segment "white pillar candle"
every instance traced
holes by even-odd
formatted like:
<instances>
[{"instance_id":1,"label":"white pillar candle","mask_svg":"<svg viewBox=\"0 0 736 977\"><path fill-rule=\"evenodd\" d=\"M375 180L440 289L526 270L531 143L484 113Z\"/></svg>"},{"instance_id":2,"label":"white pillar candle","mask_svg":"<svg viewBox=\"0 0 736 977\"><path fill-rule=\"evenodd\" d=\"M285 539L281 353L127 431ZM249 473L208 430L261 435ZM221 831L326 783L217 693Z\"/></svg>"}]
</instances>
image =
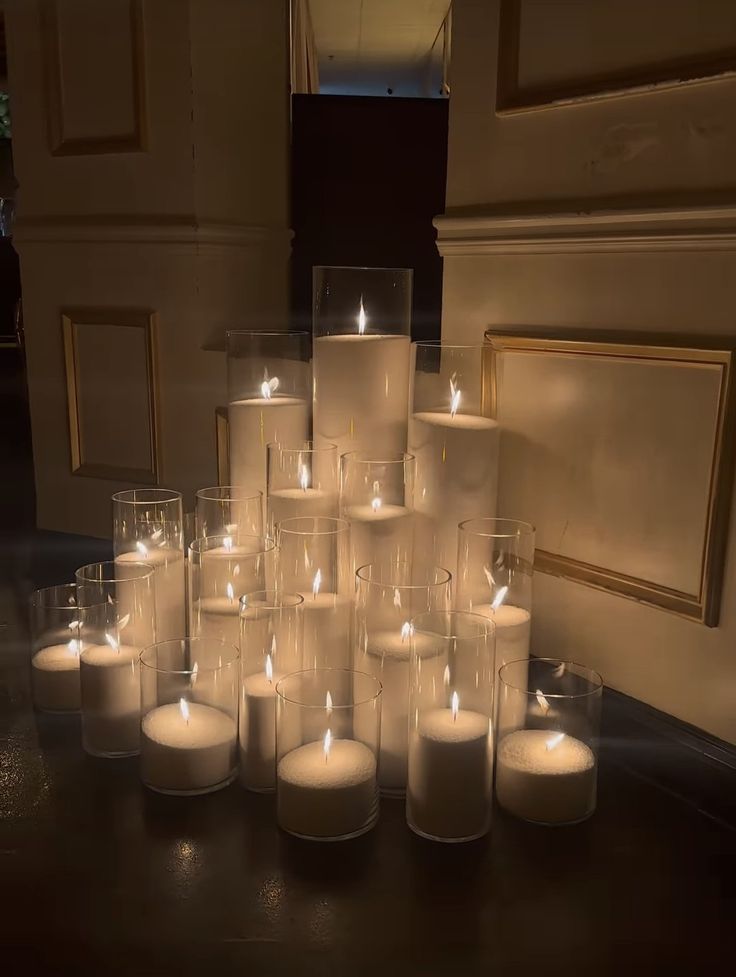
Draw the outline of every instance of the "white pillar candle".
<instances>
[{"instance_id":1,"label":"white pillar candle","mask_svg":"<svg viewBox=\"0 0 736 977\"><path fill-rule=\"evenodd\" d=\"M327 749L323 740L308 743L286 754L279 762L277 773L277 808L279 826L294 834L309 837L337 838L359 833L375 822L378 805L375 756L362 742L334 738Z\"/></svg>"},{"instance_id":2,"label":"white pillar candle","mask_svg":"<svg viewBox=\"0 0 736 977\"><path fill-rule=\"evenodd\" d=\"M395 565L401 563L411 563L413 550L413 512L405 506L390 504L369 505L365 504L346 506L343 515L351 523L351 542L354 571L367 564L380 565Z\"/></svg>"},{"instance_id":3,"label":"white pillar candle","mask_svg":"<svg viewBox=\"0 0 736 977\"><path fill-rule=\"evenodd\" d=\"M491 604L472 605L472 612L486 617L493 621L495 626L496 671L509 662L530 658L529 654L531 623L531 615L528 610L514 605L502 604L494 609Z\"/></svg>"},{"instance_id":4,"label":"white pillar candle","mask_svg":"<svg viewBox=\"0 0 736 977\"><path fill-rule=\"evenodd\" d=\"M194 602L192 609L192 621L191 634L195 637L217 638L239 647L240 635L239 600L233 593L233 597L206 597Z\"/></svg>"},{"instance_id":5,"label":"white pillar candle","mask_svg":"<svg viewBox=\"0 0 736 977\"><path fill-rule=\"evenodd\" d=\"M116 556L115 563L120 569L121 577L125 572L126 563L144 563L154 568L155 623L156 629L155 640L159 642L184 637L186 633L185 566L183 552L172 548L148 546L140 541L136 550L123 553ZM119 601L119 616L127 612L123 602Z\"/></svg>"},{"instance_id":6,"label":"white pillar candle","mask_svg":"<svg viewBox=\"0 0 736 977\"><path fill-rule=\"evenodd\" d=\"M275 786L276 769L275 762L276 685L280 677L271 671L269 656L265 671L252 674L243 680L240 716L240 771L242 784L250 789L260 791L272 790Z\"/></svg>"},{"instance_id":7,"label":"white pillar candle","mask_svg":"<svg viewBox=\"0 0 736 977\"><path fill-rule=\"evenodd\" d=\"M422 712L416 729L412 730L408 777L408 808L410 823L425 835L436 838L463 839L479 836L487 830L490 807L492 760L490 720L487 716L471 710L442 708Z\"/></svg>"},{"instance_id":8,"label":"white pillar candle","mask_svg":"<svg viewBox=\"0 0 736 977\"><path fill-rule=\"evenodd\" d=\"M349 667L352 659L351 630L353 601L346 597L332 592L321 592L317 593L303 593L304 602L302 606L303 620L303 668L328 667Z\"/></svg>"},{"instance_id":9,"label":"white pillar candle","mask_svg":"<svg viewBox=\"0 0 736 977\"><path fill-rule=\"evenodd\" d=\"M300 398L283 396L244 399L231 402L228 408L229 436L230 483L241 488L249 495L261 491L266 498L266 446L270 441L293 445L309 438L309 409L307 401Z\"/></svg>"},{"instance_id":10,"label":"white pillar candle","mask_svg":"<svg viewBox=\"0 0 736 977\"><path fill-rule=\"evenodd\" d=\"M141 650L138 646L118 645L114 643L86 646L81 654L81 696L83 744L87 752L101 756L138 753L140 741L140 682L139 659Z\"/></svg>"},{"instance_id":11,"label":"white pillar candle","mask_svg":"<svg viewBox=\"0 0 736 977\"><path fill-rule=\"evenodd\" d=\"M141 726L141 768L144 783L159 791L176 793L198 793L224 785L234 776L237 759L237 729L232 717L211 706L183 700L157 707L144 716Z\"/></svg>"},{"instance_id":12,"label":"white pillar candle","mask_svg":"<svg viewBox=\"0 0 736 977\"><path fill-rule=\"evenodd\" d=\"M270 491L268 498L268 518L269 532L273 533L275 525L288 518L309 517L337 517L338 505L338 498L337 493L315 488L289 488Z\"/></svg>"},{"instance_id":13,"label":"white pillar candle","mask_svg":"<svg viewBox=\"0 0 736 977\"><path fill-rule=\"evenodd\" d=\"M546 730L528 729L512 732L500 741L497 753L496 792L499 803L508 811L523 819L547 823L568 823L581 820L591 814L595 806L596 782L596 760L592 751L584 742L563 733Z\"/></svg>"},{"instance_id":14,"label":"white pillar candle","mask_svg":"<svg viewBox=\"0 0 736 977\"><path fill-rule=\"evenodd\" d=\"M338 445L338 456L352 450L362 450L380 454L403 452L406 448L408 398L410 363L410 341L408 336L365 334L319 336L313 343L314 398L314 439L318 448L332 442Z\"/></svg>"},{"instance_id":15,"label":"white pillar candle","mask_svg":"<svg viewBox=\"0 0 736 977\"><path fill-rule=\"evenodd\" d=\"M458 536L457 525L466 519L495 516L498 474L499 426L494 420L477 415L433 411L415 413L409 417L408 451L416 457L415 499L416 523L416 555L429 565L439 565L456 575Z\"/></svg>"},{"instance_id":16,"label":"white pillar candle","mask_svg":"<svg viewBox=\"0 0 736 977\"><path fill-rule=\"evenodd\" d=\"M32 658L32 684L34 705L41 710L51 712L69 712L78 711L80 707L80 677L79 644L75 638L65 643L48 646L37 651Z\"/></svg>"}]
</instances>

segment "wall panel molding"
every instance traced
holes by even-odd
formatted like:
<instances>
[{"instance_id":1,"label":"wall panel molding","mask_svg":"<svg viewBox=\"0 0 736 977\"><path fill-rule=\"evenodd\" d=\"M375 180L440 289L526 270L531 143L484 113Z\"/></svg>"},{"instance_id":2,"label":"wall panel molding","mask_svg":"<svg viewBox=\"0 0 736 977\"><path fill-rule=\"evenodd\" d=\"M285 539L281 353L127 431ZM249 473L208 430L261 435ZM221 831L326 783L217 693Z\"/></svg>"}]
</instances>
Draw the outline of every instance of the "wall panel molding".
<instances>
[{"instance_id":1,"label":"wall panel molding","mask_svg":"<svg viewBox=\"0 0 736 977\"><path fill-rule=\"evenodd\" d=\"M442 216L435 219L438 249L443 258L457 255L647 252L736 251L736 204L717 207L657 210L641 209L625 211L592 211L583 213L491 216L485 215Z\"/></svg>"}]
</instances>

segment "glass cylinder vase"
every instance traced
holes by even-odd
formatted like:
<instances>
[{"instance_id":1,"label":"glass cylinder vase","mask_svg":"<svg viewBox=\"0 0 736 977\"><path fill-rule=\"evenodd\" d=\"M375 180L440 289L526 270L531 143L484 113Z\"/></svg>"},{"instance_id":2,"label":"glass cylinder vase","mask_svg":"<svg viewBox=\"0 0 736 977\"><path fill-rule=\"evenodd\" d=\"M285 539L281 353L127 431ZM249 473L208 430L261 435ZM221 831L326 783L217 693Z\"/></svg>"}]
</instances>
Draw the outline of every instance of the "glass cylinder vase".
<instances>
[{"instance_id":1,"label":"glass cylinder vase","mask_svg":"<svg viewBox=\"0 0 736 977\"><path fill-rule=\"evenodd\" d=\"M113 494L113 540L115 561L121 568L128 563L145 562L153 567L156 615L156 640L166 640L184 636L186 631L185 566L183 539L182 497L180 493L165 489L134 489Z\"/></svg>"},{"instance_id":2,"label":"glass cylinder vase","mask_svg":"<svg viewBox=\"0 0 736 977\"><path fill-rule=\"evenodd\" d=\"M263 331L229 331L227 335L227 369L230 481L248 494L259 492L266 497L266 447L269 442L299 442L308 438L312 395L310 359L311 338L309 332Z\"/></svg>"},{"instance_id":3,"label":"glass cylinder vase","mask_svg":"<svg viewBox=\"0 0 736 977\"><path fill-rule=\"evenodd\" d=\"M372 452L348 452L341 457L340 502L340 513L351 525L352 566L354 571L365 565L392 567L413 563L414 525L413 496L414 492L415 458L404 452L389 456L378 456Z\"/></svg>"},{"instance_id":4,"label":"glass cylinder vase","mask_svg":"<svg viewBox=\"0 0 736 977\"><path fill-rule=\"evenodd\" d=\"M499 426L490 416L487 374L489 348L482 346L454 346L438 343L414 343L413 348L413 384L409 420L408 451L416 457L415 507L416 515L415 557L427 565L444 566L455 576L458 544L458 524L466 519L495 516L498 474Z\"/></svg>"},{"instance_id":5,"label":"glass cylinder vase","mask_svg":"<svg viewBox=\"0 0 736 977\"><path fill-rule=\"evenodd\" d=\"M77 590L80 607L83 611L81 634L83 642L80 657L82 739L84 750L94 756L107 757L129 756L138 753L140 738L140 683L139 660L142 650L154 643L156 618L155 601L155 569L144 562L115 562L90 563L76 571Z\"/></svg>"},{"instance_id":6,"label":"glass cylinder vase","mask_svg":"<svg viewBox=\"0 0 736 977\"><path fill-rule=\"evenodd\" d=\"M263 535L263 497L260 492L248 494L238 486L213 486L196 491L195 506L195 531L192 538L203 538L208 536L242 534L253 536Z\"/></svg>"},{"instance_id":7,"label":"glass cylinder vase","mask_svg":"<svg viewBox=\"0 0 736 977\"><path fill-rule=\"evenodd\" d=\"M492 806L494 656L493 623L483 616L460 612L434 613L417 616L412 623L412 666L409 717L409 747L407 801L407 821L413 832L432 840L451 842L469 841L482 836L490 829Z\"/></svg>"},{"instance_id":8,"label":"glass cylinder vase","mask_svg":"<svg viewBox=\"0 0 736 977\"><path fill-rule=\"evenodd\" d=\"M317 447L310 440L298 443L272 443L267 446L268 471L267 488L267 517L269 534L275 536L277 525L287 518L310 517L336 517L338 513L338 464L337 449L334 444L327 444Z\"/></svg>"},{"instance_id":9,"label":"glass cylinder vase","mask_svg":"<svg viewBox=\"0 0 736 977\"><path fill-rule=\"evenodd\" d=\"M238 646L240 639L239 598L248 592L265 590L273 586L275 543L270 537L230 534L195 539L189 549L188 567L189 577L190 637L217 638Z\"/></svg>"},{"instance_id":10,"label":"glass cylinder vase","mask_svg":"<svg viewBox=\"0 0 736 977\"><path fill-rule=\"evenodd\" d=\"M499 671L498 740L496 763L496 794L499 804L510 813L525 820L551 825L576 823L592 815L596 805L597 762L603 682L599 674L583 665L552 659L534 659L507 663Z\"/></svg>"},{"instance_id":11,"label":"glass cylinder vase","mask_svg":"<svg viewBox=\"0 0 736 977\"><path fill-rule=\"evenodd\" d=\"M314 392L314 439L317 444L336 443L339 456L351 449L393 454L406 450L412 292L412 270L315 266L313 273Z\"/></svg>"},{"instance_id":12,"label":"glass cylinder vase","mask_svg":"<svg viewBox=\"0 0 736 977\"><path fill-rule=\"evenodd\" d=\"M263 792L275 789L275 750L276 684L284 676L302 668L303 600L301 595L262 591L244 595L240 600L241 654L242 677L239 732L241 781L247 789Z\"/></svg>"},{"instance_id":13,"label":"glass cylinder vase","mask_svg":"<svg viewBox=\"0 0 736 977\"><path fill-rule=\"evenodd\" d=\"M44 588L34 591L30 598L31 664L31 681L34 706L38 711L56 713L69 713L78 712L80 708L80 652L81 648L80 625L83 612L79 607L76 584L63 584Z\"/></svg>"},{"instance_id":14,"label":"glass cylinder vase","mask_svg":"<svg viewBox=\"0 0 736 977\"><path fill-rule=\"evenodd\" d=\"M304 599L302 610L304 620L303 661L306 667L346 667L352 663L351 635L354 588L350 562L350 526L344 519L321 517L302 517L283 520L278 526L277 589L286 593L299 593Z\"/></svg>"},{"instance_id":15,"label":"glass cylinder vase","mask_svg":"<svg viewBox=\"0 0 736 977\"><path fill-rule=\"evenodd\" d=\"M145 649L141 656L141 775L145 785L158 792L187 795L209 793L228 785L237 775L237 727L240 674L238 649L226 642L211 638L188 638L160 643Z\"/></svg>"},{"instance_id":16,"label":"glass cylinder vase","mask_svg":"<svg viewBox=\"0 0 736 977\"><path fill-rule=\"evenodd\" d=\"M432 611L443 612L450 610L451 580L449 572L440 568L413 568L409 563L392 566L372 565L359 567L356 576L355 644L355 667L373 675L382 683L381 748L379 770L379 784L383 793L400 795L405 792L407 776L409 687L411 656L411 620L421 614ZM429 654L440 654L438 642L417 640Z\"/></svg>"},{"instance_id":17,"label":"glass cylinder vase","mask_svg":"<svg viewBox=\"0 0 736 977\"><path fill-rule=\"evenodd\" d=\"M381 685L373 676L347 669L319 668L294 673L281 679L277 686L277 820L282 829L299 837L315 840L343 840L361 835L374 826L378 817L378 795L377 774L381 700Z\"/></svg>"}]
</instances>

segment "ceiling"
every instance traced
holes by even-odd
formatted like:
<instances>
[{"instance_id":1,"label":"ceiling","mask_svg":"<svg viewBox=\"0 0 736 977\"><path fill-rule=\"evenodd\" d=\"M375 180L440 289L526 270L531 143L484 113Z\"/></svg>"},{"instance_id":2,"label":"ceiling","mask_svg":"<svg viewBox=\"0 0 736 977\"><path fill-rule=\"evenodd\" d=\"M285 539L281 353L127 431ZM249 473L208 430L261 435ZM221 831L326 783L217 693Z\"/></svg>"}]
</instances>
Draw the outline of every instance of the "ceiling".
<instances>
[{"instance_id":1,"label":"ceiling","mask_svg":"<svg viewBox=\"0 0 736 977\"><path fill-rule=\"evenodd\" d=\"M430 53L450 4L450 0L309 0L315 43L318 55L321 93L368 94L387 95L389 87L396 96L437 95L439 86L435 83L435 71L429 78ZM433 62L438 62L441 57L441 42L437 42Z\"/></svg>"}]
</instances>

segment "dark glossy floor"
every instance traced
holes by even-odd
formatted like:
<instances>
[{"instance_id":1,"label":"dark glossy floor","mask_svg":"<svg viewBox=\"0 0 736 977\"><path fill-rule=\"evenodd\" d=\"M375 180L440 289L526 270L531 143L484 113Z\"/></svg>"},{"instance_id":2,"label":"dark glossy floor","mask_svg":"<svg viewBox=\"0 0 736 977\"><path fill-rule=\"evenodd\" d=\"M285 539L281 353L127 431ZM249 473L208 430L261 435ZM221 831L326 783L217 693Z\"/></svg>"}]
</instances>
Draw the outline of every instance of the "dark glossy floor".
<instances>
[{"instance_id":1,"label":"dark glossy floor","mask_svg":"<svg viewBox=\"0 0 736 977\"><path fill-rule=\"evenodd\" d=\"M276 830L273 798L249 795L236 786L206 798L180 799L152 795L138 785L136 760L105 761L85 756L80 749L78 719L33 716L29 702L28 649L17 594L36 583L59 582L86 558L104 555L105 544L39 535L3 549L6 582L0 597L0 859L0 965L6 974L144 975L263 974L579 975L733 973L736 894L735 774L728 751L702 750L649 717L642 722L623 699L608 696L597 814L587 823L571 828L542 830L497 814L490 838L468 846L439 846L416 838L406 829L401 802L385 802L377 830L354 842L324 846L294 841Z\"/></svg>"}]
</instances>

